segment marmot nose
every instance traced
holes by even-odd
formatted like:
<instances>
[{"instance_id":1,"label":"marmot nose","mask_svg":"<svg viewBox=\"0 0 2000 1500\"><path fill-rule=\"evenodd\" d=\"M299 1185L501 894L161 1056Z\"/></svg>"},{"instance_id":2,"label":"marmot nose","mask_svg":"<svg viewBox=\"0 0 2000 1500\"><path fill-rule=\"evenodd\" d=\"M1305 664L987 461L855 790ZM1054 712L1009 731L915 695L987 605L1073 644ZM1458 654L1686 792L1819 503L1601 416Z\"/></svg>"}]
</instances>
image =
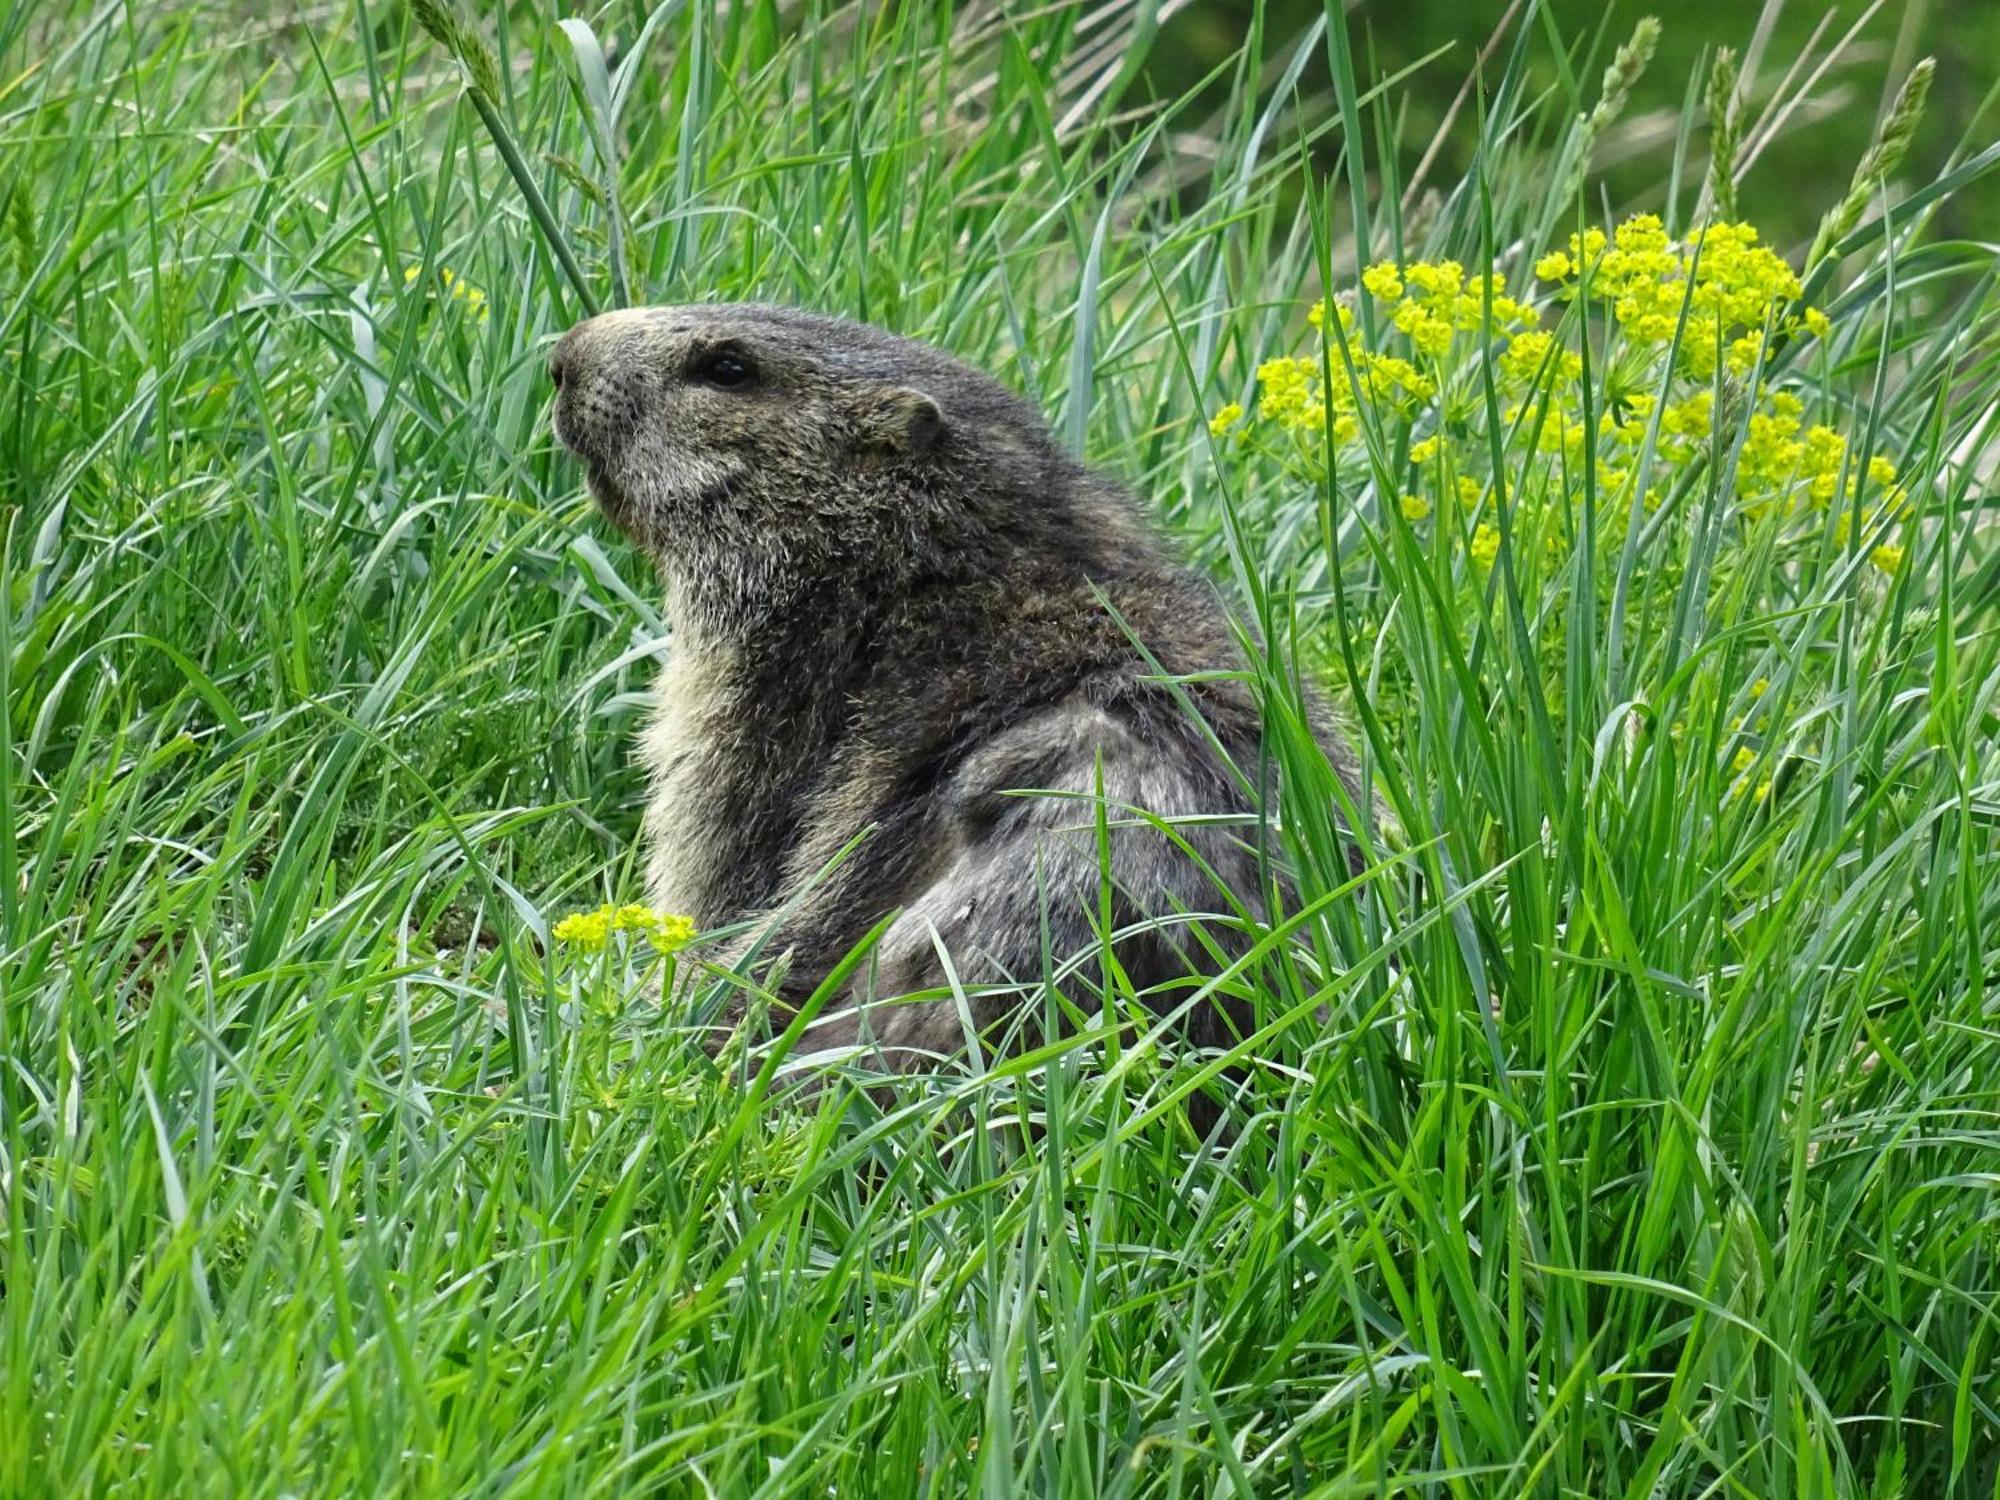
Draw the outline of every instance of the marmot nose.
<instances>
[{"instance_id":1,"label":"marmot nose","mask_svg":"<svg viewBox=\"0 0 2000 1500\"><path fill-rule=\"evenodd\" d=\"M587 321L571 328L556 344L551 353L549 365L550 376L559 393L567 390L572 391L582 382L594 360L587 357L591 352L586 334L591 324Z\"/></svg>"}]
</instances>

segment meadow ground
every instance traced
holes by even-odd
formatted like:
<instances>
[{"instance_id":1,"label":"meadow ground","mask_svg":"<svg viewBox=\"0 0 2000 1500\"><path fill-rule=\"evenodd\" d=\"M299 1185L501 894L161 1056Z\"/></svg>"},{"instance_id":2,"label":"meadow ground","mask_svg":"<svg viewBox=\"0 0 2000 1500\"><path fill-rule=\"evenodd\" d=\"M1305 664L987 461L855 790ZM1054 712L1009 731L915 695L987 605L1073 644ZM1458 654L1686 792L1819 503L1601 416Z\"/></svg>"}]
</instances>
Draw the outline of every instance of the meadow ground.
<instances>
[{"instance_id":1,"label":"meadow ground","mask_svg":"<svg viewBox=\"0 0 2000 1500\"><path fill-rule=\"evenodd\" d=\"M1993 481L2000 360L1994 245L1933 234L1936 211L2000 165L1991 119L1946 157L1901 157L1905 108L1869 164L1828 164L1815 242L1753 243L1761 153L1852 60L1831 27L1796 66L1757 48L1697 77L1645 196L1607 203L1593 170L1646 34L1562 35L1530 4L1494 37L1449 129L1475 146L1465 180L1418 176L1400 91L1340 23L1264 33L1187 100L1148 101L1134 83L1160 7L616 7L581 27L527 2L481 17L347 0L298 13L0 0L0 1192L0 1492L9 1495L825 1495L1992 1496L2000 1493L2000 1013L1987 986L2000 933ZM758 296L846 313L937 340L1031 392L1069 442L1137 485L1273 648L1252 666L1296 811L1262 840L1297 875L1298 903L1221 984L1253 998L1261 1029L1228 1057L1186 1055L1144 1027L870 1095L774 1098L769 1049L706 1057L687 1022L713 996L699 940L664 964L635 933L564 947L555 918L635 897L633 737L664 631L647 567L597 521L547 431L547 343L592 303ZM1342 809L1294 714L1300 672L1344 705L1382 806ZM1367 872L1349 880L1334 820L1363 814ZM1118 977L1089 954L1047 992L1078 995ZM1199 1088L1219 1103L1217 1130L1197 1137L1181 1102ZM1425 67L1469 77L1483 34Z\"/></svg>"}]
</instances>

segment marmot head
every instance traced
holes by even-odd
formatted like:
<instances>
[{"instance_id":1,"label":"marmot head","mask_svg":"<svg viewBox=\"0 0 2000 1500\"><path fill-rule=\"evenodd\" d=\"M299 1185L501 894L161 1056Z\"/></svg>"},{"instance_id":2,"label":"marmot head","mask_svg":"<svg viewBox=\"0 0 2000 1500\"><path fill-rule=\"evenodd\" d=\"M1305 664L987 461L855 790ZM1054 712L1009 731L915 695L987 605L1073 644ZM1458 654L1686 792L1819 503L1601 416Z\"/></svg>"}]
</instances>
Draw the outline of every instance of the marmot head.
<instances>
[{"instance_id":1,"label":"marmot head","mask_svg":"<svg viewBox=\"0 0 2000 1500\"><path fill-rule=\"evenodd\" d=\"M925 345L845 320L755 304L634 308L587 319L562 338L551 359L557 435L586 463L590 488L610 519L682 576L719 567L764 575L961 557L998 532L1062 522L1018 513L1053 504L1075 485L1049 482L1055 469L1071 469L1033 407L984 374Z\"/></svg>"}]
</instances>

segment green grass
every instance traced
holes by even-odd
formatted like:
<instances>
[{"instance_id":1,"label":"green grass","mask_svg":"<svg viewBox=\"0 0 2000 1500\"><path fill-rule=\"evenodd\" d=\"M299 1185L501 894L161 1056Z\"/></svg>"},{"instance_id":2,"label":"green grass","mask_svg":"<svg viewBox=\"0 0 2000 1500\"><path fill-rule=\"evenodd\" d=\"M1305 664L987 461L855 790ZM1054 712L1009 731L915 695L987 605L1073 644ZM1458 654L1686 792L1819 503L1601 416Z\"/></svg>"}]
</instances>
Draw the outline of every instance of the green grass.
<instances>
[{"instance_id":1,"label":"green grass","mask_svg":"<svg viewBox=\"0 0 2000 1500\"><path fill-rule=\"evenodd\" d=\"M617 6L573 39L530 4L478 24L500 63L473 108L453 60L399 7L356 0L306 14L0 0L0 685L0 1491L10 1495L823 1495L1996 1496L2000 1475L2000 803L1992 484L2000 371L1994 247L1927 234L1928 215L1994 166L1992 118L1950 158L1907 161L1813 284L1835 338L1766 372L1902 469L1916 507L1893 578L1868 564L1873 537L1779 536L1730 504L1728 420L1655 528L1546 477L1532 498L1569 541L1560 567L1512 532L1489 575L1435 515L1419 530L1382 505L1409 436L1384 426L1373 465L1334 484L1209 437L1203 418L1302 342L1304 306L1370 254L1498 260L1518 291L1535 254L1604 211L1594 176L1562 170L1617 36L1566 39L1526 7L1458 120L1479 172L1399 209L1399 88L1338 30L1252 36L1198 105L1141 107L1121 53L1152 8L869 11L666 5L628 66L594 75L591 42L639 43L645 12ZM1145 1041L1107 1062L1082 1039L965 1076L787 1102L741 1055L719 1072L637 972L544 953L549 916L635 891L632 741L663 630L649 569L597 522L546 426L548 340L623 284L637 300L764 296L858 316L939 341L1021 386L1089 456L1137 484L1279 650L1261 662L1302 907L1241 972L1268 1022L1217 1135L1196 1138L1178 1102L1220 1068ZM1346 706L1388 814L1350 891L1326 777L1288 708L1297 665ZM1701 78L1644 206L1693 223L1708 165ZM1331 70L1333 98L1293 93L1305 63ZM1736 789L1739 748L1773 793Z\"/></svg>"}]
</instances>

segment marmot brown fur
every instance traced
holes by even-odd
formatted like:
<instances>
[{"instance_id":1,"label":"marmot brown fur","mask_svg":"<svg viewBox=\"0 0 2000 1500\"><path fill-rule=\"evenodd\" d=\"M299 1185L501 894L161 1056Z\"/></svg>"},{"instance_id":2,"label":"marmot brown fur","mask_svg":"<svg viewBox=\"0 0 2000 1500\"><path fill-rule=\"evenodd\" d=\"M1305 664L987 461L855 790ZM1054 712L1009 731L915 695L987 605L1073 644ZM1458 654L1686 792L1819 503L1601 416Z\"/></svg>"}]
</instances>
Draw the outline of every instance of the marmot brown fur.
<instances>
[{"instance_id":1,"label":"marmot brown fur","mask_svg":"<svg viewBox=\"0 0 2000 1500\"><path fill-rule=\"evenodd\" d=\"M608 516L657 558L667 582L672 641L644 751L653 779L645 823L651 901L709 928L777 916L761 952L789 955L776 994L795 1005L887 914L898 912L860 982L812 1028L812 1048L871 1041L892 1068L923 1068L967 1041L955 999L873 1003L958 982L971 994L976 1029L1010 1020L1044 975L1044 937L1056 962L1097 946L1102 880L1094 787L1103 779L1117 961L1141 991L1211 965L1185 917L1210 913L1210 941L1231 949L1220 884L1255 910L1259 870L1245 826L1262 725L1242 672L1243 658L1211 584L1169 558L1124 490L1062 450L1035 409L989 377L930 347L855 323L764 305L642 307L589 319L564 336L552 358L558 436L586 462L590 488ZM1186 1022L1193 1041L1222 1043L1243 1020L1212 1008ZM1134 636L1182 686L1199 723L1133 642ZM1325 747L1352 791L1352 757L1326 732ZM1174 821L1190 855L1131 808Z\"/></svg>"}]
</instances>

